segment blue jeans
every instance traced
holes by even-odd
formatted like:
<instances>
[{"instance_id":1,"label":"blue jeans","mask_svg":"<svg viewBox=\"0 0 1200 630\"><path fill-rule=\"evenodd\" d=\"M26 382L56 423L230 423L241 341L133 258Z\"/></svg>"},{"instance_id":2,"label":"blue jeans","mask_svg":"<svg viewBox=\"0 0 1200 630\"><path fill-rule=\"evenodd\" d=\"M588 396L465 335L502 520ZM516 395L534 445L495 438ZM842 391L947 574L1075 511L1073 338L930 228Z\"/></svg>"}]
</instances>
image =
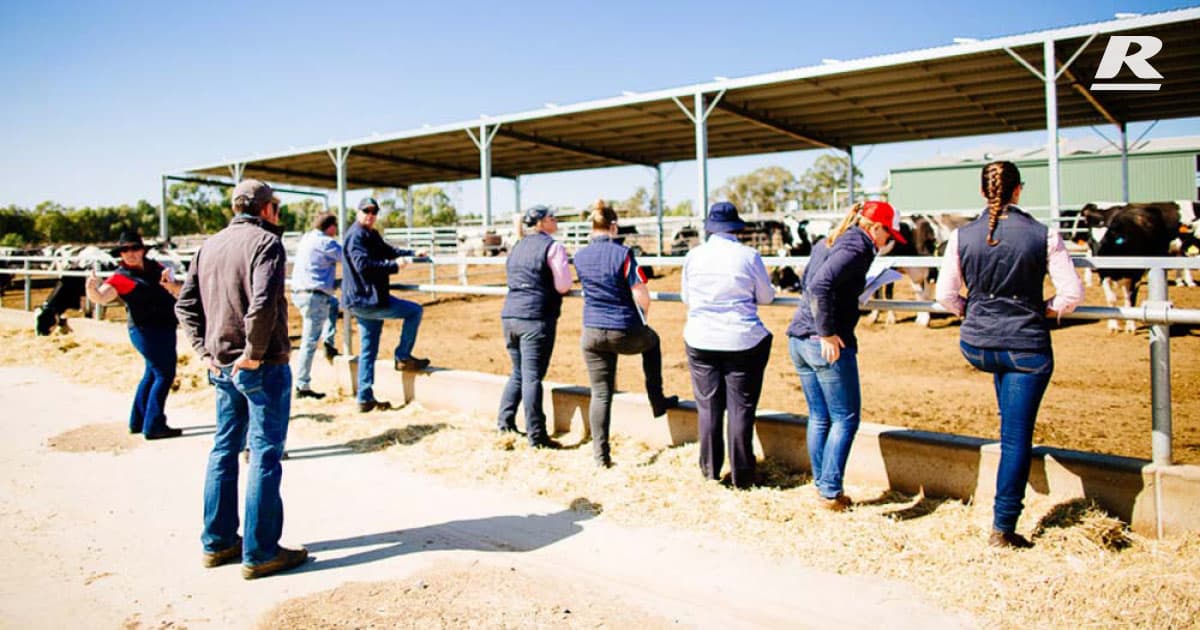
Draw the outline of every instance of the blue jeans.
<instances>
[{"instance_id":1,"label":"blue jeans","mask_svg":"<svg viewBox=\"0 0 1200 630\"><path fill-rule=\"evenodd\" d=\"M165 403L176 374L176 331L174 327L140 327L130 326L128 330L132 344L144 358L145 370L136 390L129 421L130 432L141 432L147 436L165 431L166 427Z\"/></svg>"},{"instance_id":2,"label":"blue jeans","mask_svg":"<svg viewBox=\"0 0 1200 630\"><path fill-rule=\"evenodd\" d=\"M503 391L498 414L498 429L516 431L515 417L518 404L523 403L525 413L527 438L532 445L543 442L548 438L542 400L543 389L542 380L547 371L556 338L557 320L546 321L509 318L502 318L502 328L507 350L512 362L512 371Z\"/></svg>"},{"instance_id":3,"label":"blue jeans","mask_svg":"<svg viewBox=\"0 0 1200 630\"><path fill-rule=\"evenodd\" d=\"M831 364L821 356L820 340L789 337L789 353L800 378L809 413L807 424L806 440L814 482L821 496L832 499L842 494L845 468L861 418L861 391L856 348L843 348L837 361Z\"/></svg>"},{"instance_id":4,"label":"blue jeans","mask_svg":"<svg viewBox=\"0 0 1200 630\"><path fill-rule=\"evenodd\" d=\"M338 298L325 293L313 291L314 292L292 292L292 300L300 312L303 322L298 367L295 380L298 389L311 389L311 367L319 339L326 345L334 346L338 308Z\"/></svg>"},{"instance_id":5,"label":"blue jeans","mask_svg":"<svg viewBox=\"0 0 1200 630\"><path fill-rule=\"evenodd\" d=\"M389 319L402 319L404 323L399 341L394 351L394 359L398 361L411 358L411 353L416 341L418 330L423 314L423 307L413 302L390 296L387 306L366 308L356 307L347 309L357 318L360 334L360 351L357 368L358 378L358 387L357 400L361 403L375 400L373 390L375 363L378 353L384 320Z\"/></svg>"},{"instance_id":6,"label":"blue jeans","mask_svg":"<svg viewBox=\"0 0 1200 630\"><path fill-rule=\"evenodd\" d=\"M282 472L280 461L287 432L290 409L292 376L288 364L263 364L256 370L241 370L232 376L230 368L221 368L220 375L209 374L209 380L215 386L217 427L209 459L204 491L204 527L202 542L206 553L227 549L235 542L238 528L238 456L248 444L250 452L245 507L243 563L249 565L261 564L276 556L284 518L280 487Z\"/></svg>"},{"instance_id":7,"label":"blue jeans","mask_svg":"<svg viewBox=\"0 0 1200 630\"><path fill-rule=\"evenodd\" d=\"M993 520L993 529L1009 533L1014 532L1023 507L1023 499L1029 475L1033 431L1039 406L1052 374L1054 366L1052 350L1040 352L999 350L978 348L960 340L960 349L964 357L973 367L992 374L1001 419L1000 430L1001 457L997 473Z\"/></svg>"}]
</instances>

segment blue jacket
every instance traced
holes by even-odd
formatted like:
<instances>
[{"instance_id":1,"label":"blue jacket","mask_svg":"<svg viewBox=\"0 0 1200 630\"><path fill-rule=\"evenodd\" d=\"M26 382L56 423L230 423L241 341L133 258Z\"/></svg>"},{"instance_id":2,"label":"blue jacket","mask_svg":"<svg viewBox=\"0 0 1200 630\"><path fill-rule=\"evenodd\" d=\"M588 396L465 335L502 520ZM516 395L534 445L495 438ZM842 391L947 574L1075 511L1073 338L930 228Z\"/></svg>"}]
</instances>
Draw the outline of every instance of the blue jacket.
<instances>
[{"instance_id":1,"label":"blue jacket","mask_svg":"<svg viewBox=\"0 0 1200 630\"><path fill-rule=\"evenodd\" d=\"M838 335L847 347L857 347L857 342L854 330L861 315L858 299L866 284L866 275L878 251L868 234L858 227L852 227L842 234L830 249L826 240L822 240L814 247L802 280L803 302L799 305L787 332L790 337L807 338L814 335L823 336Z\"/></svg>"},{"instance_id":2,"label":"blue jacket","mask_svg":"<svg viewBox=\"0 0 1200 630\"><path fill-rule=\"evenodd\" d=\"M616 242L606 235L592 237L590 244L575 252L574 263L584 294L583 327L613 330L633 330L641 327L643 322L633 298L629 277L626 272L625 263L629 261L632 269L635 264L629 248Z\"/></svg>"},{"instance_id":3,"label":"blue jacket","mask_svg":"<svg viewBox=\"0 0 1200 630\"><path fill-rule=\"evenodd\" d=\"M378 231L366 228L355 221L346 232L343 249L344 255L344 276L342 286L342 304L348 308L372 308L386 305L389 297L389 276L400 269L394 259L403 256L411 256L413 251L396 248L385 242Z\"/></svg>"}]
</instances>

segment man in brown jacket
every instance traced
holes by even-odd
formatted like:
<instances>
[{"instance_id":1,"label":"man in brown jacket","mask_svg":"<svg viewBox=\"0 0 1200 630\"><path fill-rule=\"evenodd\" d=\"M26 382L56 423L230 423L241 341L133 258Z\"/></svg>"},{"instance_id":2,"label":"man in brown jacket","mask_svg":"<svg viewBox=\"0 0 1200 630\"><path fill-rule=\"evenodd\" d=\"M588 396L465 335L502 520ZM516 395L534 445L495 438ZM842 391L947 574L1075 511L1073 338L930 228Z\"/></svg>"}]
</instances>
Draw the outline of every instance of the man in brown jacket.
<instances>
[{"instance_id":1,"label":"man in brown jacket","mask_svg":"<svg viewBox=\"0 0 1200 630\"><path fill-rule=\"evenodd\" d=\"M209 378L216 391L217 428L208 464L204 493L203 565L211 568L241 559L244 579L263 577L301 565L307 558L307 550L280 548L284 509L280 495L281 459L289 421L292 376L290 371L287 302L284 294L286 255L280 239L279 202L268 185L256 180L244 180L232 191L234 217L226 228L206 240L195 256L176 305L176 314L196 351L209 369ZM250 453L245 511L245 540L238 536L238 455L248 443Z\"/></svg>"}]
</instances>

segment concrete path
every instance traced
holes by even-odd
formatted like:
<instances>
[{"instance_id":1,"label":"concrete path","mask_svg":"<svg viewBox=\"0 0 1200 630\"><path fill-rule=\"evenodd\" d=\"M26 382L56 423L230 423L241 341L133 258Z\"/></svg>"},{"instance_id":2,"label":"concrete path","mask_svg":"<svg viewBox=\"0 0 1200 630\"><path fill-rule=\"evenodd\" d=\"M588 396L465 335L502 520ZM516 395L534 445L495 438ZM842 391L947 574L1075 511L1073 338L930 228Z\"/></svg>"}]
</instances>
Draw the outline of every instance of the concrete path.
<instances>
[{"instance_id":1,"label":"concrete path","mask_svg":"<svg viewBox=\"0 0 1200 630\"><path fill-rule=\"evenodd\" d=\"M68 383L44 369L0 369L0 412L6 432L0 444L0 528L0 627L113 627L138 623L151 628L167 622L188 627L250 627L278 601L356 581L396 580L449 560L511 566L554 577L544 587L551 593L559 580L592 585L614 599L680 623L682 627L914 627L929 628L970 626L973 620L931 609L916 590L900 583L819 572L793 562L766 558L715 537L671 530L621 527L547 502L487 490L445 486L435 478L403 473L382 454L341 454L297 441L288 443L294 458L284 462L285 544L308 546L314 558L302 571L251 582L242 581L238 566L202 569L199 542L203 473L213 421L209 410L172 406L171 425L191 428L183 438L149 443L121 454L56 452L47 448L46 439L77 426L126 421L127 395Z\"/></svg>"}]
</instances>

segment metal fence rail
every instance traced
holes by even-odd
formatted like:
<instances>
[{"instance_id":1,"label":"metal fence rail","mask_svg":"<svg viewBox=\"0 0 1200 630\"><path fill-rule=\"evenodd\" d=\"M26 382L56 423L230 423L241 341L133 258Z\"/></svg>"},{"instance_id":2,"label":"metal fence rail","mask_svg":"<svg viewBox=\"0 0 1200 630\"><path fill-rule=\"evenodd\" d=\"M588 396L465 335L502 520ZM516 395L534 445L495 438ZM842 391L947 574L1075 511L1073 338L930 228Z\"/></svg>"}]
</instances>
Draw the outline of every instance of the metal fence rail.
<instances>
[{"instance_id":1,"label":"metal fence rail","mask_svg":"<svg viewBox=\"0 0 1200 630\"><path fill-rule=\"evenodd\" d=\"M1114 307L1080 306L1072 313L1062 315L1063 319L1094 320L1116 319L1129 320L1150 324L1150 339L1152 418L1152 455L1155 465L1170 465L1172 459L1169 325L1200 325L1200 310L1176 308L1168 301L1166 271L1173 269L1200 269L1200 258L1161 258L1077 257L1072 260L1077 269L1146 269L1148 274L1148 299L1139 307ZM481 286L468 284L467 269L470 265L504 265L507 259L494 257L435 256L412 259L413 263L429 265L431 282L427 284L396 283L390 286L395 290L425 292L432 294L450 293L480 295L506 295L506 286ZM31 309L30 283L32 277L76 277L90 275L89 271L40 269L31 268L33 262L62 262L59 258L40 256L0 257L0 265L21 263L21 268L0 268L0 273L24 278L25 311ZM870 309L946 313L937 302L903 300L869 300L864 307ZM942 261L940 257L882 257L894 267L938 267ZM667 267L683 265L684 257L643 256L638 259L641 264ZM460 285L436 283L438 266L457 265ZM808 262L808 257L764 257L762 261L769 266L802 266ZM680 302L680 294L671 292L651 292L651 299L659 301ZM801 297L776 297L771 305L794 306L801 303ZM345 353L352 354L350 329L348 324L345 328ZM582 297L581 290L571 290L569 296Z\"/></svg>"}]
</instances>

